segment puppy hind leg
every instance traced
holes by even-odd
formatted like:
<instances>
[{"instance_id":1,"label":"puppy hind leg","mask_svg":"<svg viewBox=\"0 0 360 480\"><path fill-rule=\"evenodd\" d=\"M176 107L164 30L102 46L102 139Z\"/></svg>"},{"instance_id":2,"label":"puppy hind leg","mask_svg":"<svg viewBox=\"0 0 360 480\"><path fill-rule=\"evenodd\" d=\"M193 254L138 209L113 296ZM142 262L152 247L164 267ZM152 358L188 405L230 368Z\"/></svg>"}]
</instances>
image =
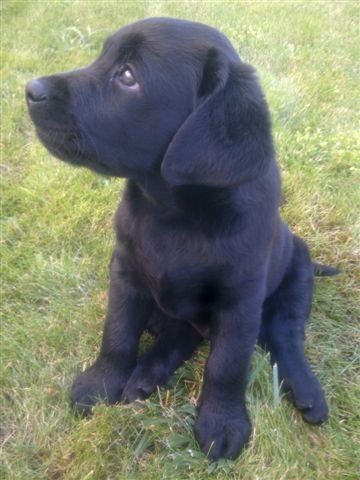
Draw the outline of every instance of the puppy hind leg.
<instances>
[{"instance_id":1,"label":"puppy hind leg","mask_svg":"<svg viewBox=\"0 0 360 480\"><path fill-rule=\"evenodd\" d=\"M276 291L263 304L262 323L259 338L260 345L270 352L272 364L277 362L280 376L283 386L289 393L296 407L300 410L305 421L315 424L323 423L328 418L328 409L323 391L316 377L312 371L305 356L303 346L305 325L311 309L313 285L313 269L307 246L300 238L294 236L294 253L288 270L282 282Z\"/></svg>"},{"instance_id":2,"label":"puppy hind leg","mask_svg":"<svg viewBox=\"0 0 360 480\"><path fill-rule=\"evenodd\" d=\"M168 319L165 326L161 329L154 343L145 354L141 356L125 387L122 398L123 401L128 403L138 399L144 399L150 396L155 390L157 386L161 386L165 384L176 369L186 360L191 356L204 338L189 324L181 321L175 322Z\"/></svg>"}]
</instances>

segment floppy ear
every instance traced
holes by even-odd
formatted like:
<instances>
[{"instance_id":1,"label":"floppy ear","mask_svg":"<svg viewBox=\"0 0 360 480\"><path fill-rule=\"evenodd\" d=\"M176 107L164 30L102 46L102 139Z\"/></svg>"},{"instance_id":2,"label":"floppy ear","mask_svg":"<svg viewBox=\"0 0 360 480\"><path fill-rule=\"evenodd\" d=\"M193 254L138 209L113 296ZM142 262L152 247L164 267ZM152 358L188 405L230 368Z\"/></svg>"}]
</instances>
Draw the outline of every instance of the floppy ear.
<instances>
[{"instance_id":1,"label":"floppy ear","mask_svg":"<svg viewBox=\"0 0 360 480\"><path fill-rule=\"evenodd\" d=\"M198 94L199 98L197 107L178 130L168 147L161 166L162 175L170 186L201 185L217 187L231 187L262 176L267 170L270 163L274 157L270 119L267 106L253 68L239 61L237 63L231 62L219 52L212 50L205 65Z\"/></svg>"}]
</instances>

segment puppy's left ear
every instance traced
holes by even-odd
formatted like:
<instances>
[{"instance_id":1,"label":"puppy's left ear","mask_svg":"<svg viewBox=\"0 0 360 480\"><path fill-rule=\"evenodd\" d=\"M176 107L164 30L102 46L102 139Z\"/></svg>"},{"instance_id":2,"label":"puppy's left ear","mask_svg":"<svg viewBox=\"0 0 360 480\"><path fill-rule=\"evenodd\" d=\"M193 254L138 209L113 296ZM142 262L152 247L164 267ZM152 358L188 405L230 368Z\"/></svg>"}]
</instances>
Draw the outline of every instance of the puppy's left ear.
<instances>
[{"instance_id":1,"label":"puppy's left ear","mask_svg":"<svg viewBox=\"0 0 360 480\"><path fill-rule=\"evenodd\" d=\"M223 54L211 49L204 67L202 80L198 92L198 105L174 136L165 154L161 169L164 178L170 186L201 185L217 187L232 187L259 177L265 174L270 163L274 158L274 152L271 133L271 124L267 106L253 68L247 64L230 62Z\"/></svg>"}]
</instances>

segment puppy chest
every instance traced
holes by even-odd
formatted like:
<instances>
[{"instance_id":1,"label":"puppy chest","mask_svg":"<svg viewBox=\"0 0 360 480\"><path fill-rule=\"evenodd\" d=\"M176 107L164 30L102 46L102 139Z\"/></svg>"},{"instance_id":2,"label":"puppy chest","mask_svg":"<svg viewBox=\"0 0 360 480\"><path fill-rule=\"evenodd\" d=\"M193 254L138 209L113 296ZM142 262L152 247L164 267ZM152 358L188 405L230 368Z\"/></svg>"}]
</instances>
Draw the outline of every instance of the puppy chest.
<instances>
[{"instance_id":1,"label":"puppy chest","mask_svg":"<svg viewBox=\"0 0 360 480\"><path fill-rule=\"evenodd\" d=\"M189 265L176 269L167 271L162 275L158 284L153 290L153 294L161 308L171 316L186 319L194 319L215 308L222 300L224 290L222 280L215 273L216 268L207 268L201 269L198 267Z\"/></svg>"},{"instance_id":2,"label":"puppy chest","mask_svg":"<svg viewBox=\"0 0 360 480\"><path fill-rule=\"evenodd\" d=\"M233 274L230 262L223 263L223 255L214 248L213 242L206 241L202 238L187 235L183 232L168 230L162 230L146 222L137 230L136 235L122 235L122 244L126 254L142 282L146 286L158 305L171 317L190 319L199 318L204 312L208 312L229 302L231 295L231 278Z\"/></svg>"}]
</instances>

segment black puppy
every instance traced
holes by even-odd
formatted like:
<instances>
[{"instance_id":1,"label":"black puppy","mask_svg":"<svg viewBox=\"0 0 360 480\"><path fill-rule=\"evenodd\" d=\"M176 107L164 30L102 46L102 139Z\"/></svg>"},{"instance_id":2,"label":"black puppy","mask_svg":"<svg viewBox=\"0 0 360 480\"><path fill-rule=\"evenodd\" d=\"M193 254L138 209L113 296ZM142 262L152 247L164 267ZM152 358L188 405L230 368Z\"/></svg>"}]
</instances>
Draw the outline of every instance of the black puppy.
<instances>
[{"instance_id":1,"label":"black puppy","mask_svg":"<svg viewBox=\"0 0 360 480\"><path fill-rule=\"evenodd\" d=\"M26 88L27 103L39 137L49 151L60 159L110 175L129 178L115 221L117 240L112 259L108 310L100 353L95 363L75 379L71 394L72 404L78 411L87 413L98 399L112 403L146 398L160 385L193 353L204 337L210 337L211 352L207 361L195 432L200 446L212 458L235 458L249 439L251 428L245 405L246 380L256 340L270 352L272 361L278 363L281 380L306 421L317 425L327 419L328 409L322 390L303 353L304 325L310 313L314 273L333 275L334 268L312 264L306 243L291 233L279 216L280 182L272 139L268 109L253 68L242 62L228 40L215 29L188 21L160 18L145 20L123 28L108 39L99 58L86 68L30 81ZM145 328L157 335L155 343L141 358L137 358L139 339Z\"/></svg>"}]
</instances>

